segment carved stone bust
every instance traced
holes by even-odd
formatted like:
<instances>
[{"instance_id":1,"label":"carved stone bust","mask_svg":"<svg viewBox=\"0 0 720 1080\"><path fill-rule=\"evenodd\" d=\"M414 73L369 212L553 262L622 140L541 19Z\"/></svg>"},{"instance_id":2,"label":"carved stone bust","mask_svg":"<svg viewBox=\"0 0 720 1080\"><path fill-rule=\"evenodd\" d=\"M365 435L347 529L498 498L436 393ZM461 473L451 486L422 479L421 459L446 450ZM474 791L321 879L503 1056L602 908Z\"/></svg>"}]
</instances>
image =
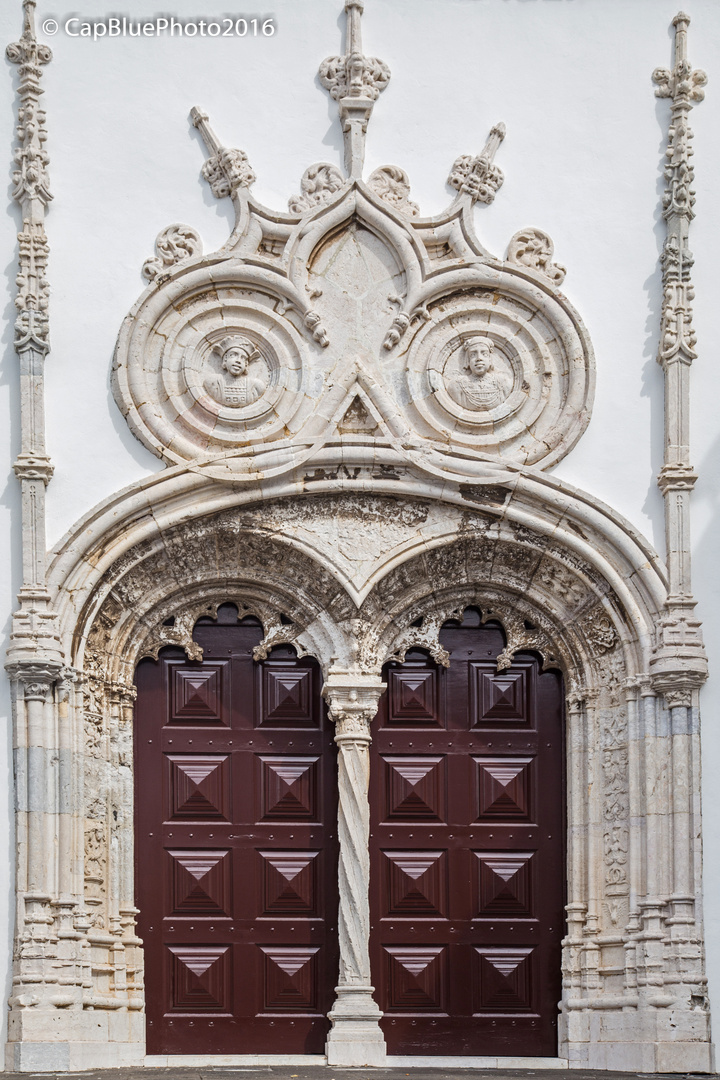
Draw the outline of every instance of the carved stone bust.
<instances>
[{"instance_id":1,"label":"carved stone bust","mask_svg":"<svg viewBox=\"0 0 720 1080\"><path fill-rule=\"evenodd\" d=\"M445 385L448 393L453 400L464 409L476 411L493 409L506 399L511 389L511 381L505 373L497 370L493 361L494 343L491 339L483 336L473 336L464 340L460 361L458 365L461 373L452 378L445 374Z\"/></svg>"},{"instance_id":2,"label":"carved stone bust","mask_svg":"<svg viewBox=\"0 0 720 1080\"><path fill-rule=\"evenodd\" d=\"M259 377L266 364L254 364L262 359L261 354L253 342L239 335L232 335L222 339L212 350L212 355L220 359L222 370L219 374L212 373L205 379L204 387L208 394L220 405L238 408L252 404L258 400L266 390L267 382L265 378Z\"/></svg>"}]
</instances>

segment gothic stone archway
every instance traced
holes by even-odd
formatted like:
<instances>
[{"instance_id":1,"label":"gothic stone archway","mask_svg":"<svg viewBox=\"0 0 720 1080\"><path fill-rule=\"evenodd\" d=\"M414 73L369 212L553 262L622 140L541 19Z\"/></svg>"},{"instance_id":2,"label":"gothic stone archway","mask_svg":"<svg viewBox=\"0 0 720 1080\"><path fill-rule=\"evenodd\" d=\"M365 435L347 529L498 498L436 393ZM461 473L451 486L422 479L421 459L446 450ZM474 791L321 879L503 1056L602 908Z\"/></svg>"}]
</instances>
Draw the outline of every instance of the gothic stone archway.
<instances>
[{"instance_id":1,"label":"gothic stone archway","mask_svg":"<svg viewBox=\"0 0 720 1080\"><path fill-rule=\"evenodd\" d=\"M491 503L442 504L426 496L346 493L235 507L185 521L185 495L181 492L175 522L170 489L151 531L144 524L88 537L83 551L56 563L66 583L58 592L74 660L57 693L63 729L77 752L61 761L76 810L59 819L63 845L75 856L55 866L38 821L27 811L27 881L60 876L61 891L55 906L23 886L11 1038L32 1044L57 1014L57 1041L68 1045L68 1061L79 1060L73 1046L101 1041L115 1060L137 1060L144 1051L142 949L135 932L132 869L132 672L136 661L168 644L182 645L192 655L192 625L227 600L260 619L265 632L258 656L283 640L319 660L340 749L341 878L346 884L340 918L341 988L329 1045L332 1060L378 1060L382 1053L367 957L367 867L364 861L368 728L383 689L381 670L385 661L419 645L442 663L446 658L437 634L442 623L471 605L503 625L508 642L500 666L519 650L532 649L563 672L567 691L568 934L564 942L560 1055L599 1065L632 1054L642 1068L673 1062L680 1046L703 1048L703 981L694 907L699 867L691 840L688 783L697 767L692 709L658 695L646 673L654 601L647 553L602 537L602 519L564 494L566 526L547 525L548 489L545 480L536 503L531 481L498 509ZM33 683L20 683L27 716L44 715L54 698L40 674ZM63 984L57 985L56 940L63 940ZM662 858L672 827L676 850L674 862ZM663 735L669 705L675 727L672 742ZM652 1035L638 1041L640 1018Z\"/></svg>"}]
</instances>

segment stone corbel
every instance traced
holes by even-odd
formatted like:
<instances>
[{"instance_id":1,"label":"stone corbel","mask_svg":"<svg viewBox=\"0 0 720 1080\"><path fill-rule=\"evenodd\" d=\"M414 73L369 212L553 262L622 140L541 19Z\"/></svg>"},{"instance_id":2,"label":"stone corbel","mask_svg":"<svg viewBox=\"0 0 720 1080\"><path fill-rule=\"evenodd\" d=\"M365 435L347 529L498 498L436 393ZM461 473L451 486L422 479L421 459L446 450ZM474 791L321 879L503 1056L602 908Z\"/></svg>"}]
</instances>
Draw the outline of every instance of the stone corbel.
<instances>
[{"instance_id":1,"label":"stone corbel","mask_svg":"<svg viewBox=\"0 0 720 1080\"><path fill-rule=\"evenodd\" d=\"M376 713L379 699L386 687L379 674L368 674L355 671L331 671L323 689L331 719L336 725L335 741L338 745L339 829L339 885L340 893L338 922L340 953L340 969L336 1000L329 1015L332 1025L327 1044L328 1065L383 1066L386 1059L386 1047L379 1023L382 1013L373 998L369 956L369 850L370 818L368 801L370 724Z\"/></svg>"}]
</instances>

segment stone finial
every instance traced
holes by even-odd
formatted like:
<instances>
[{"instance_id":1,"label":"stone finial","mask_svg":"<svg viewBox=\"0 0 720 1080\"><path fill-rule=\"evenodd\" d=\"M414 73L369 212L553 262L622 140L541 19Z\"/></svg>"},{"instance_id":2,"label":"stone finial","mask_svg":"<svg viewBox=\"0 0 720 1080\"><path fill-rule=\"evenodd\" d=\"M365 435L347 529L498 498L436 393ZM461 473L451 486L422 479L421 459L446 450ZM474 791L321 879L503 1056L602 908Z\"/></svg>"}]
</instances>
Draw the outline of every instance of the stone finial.
<instances>
[{"instance_id":1,"label":"stone finial","mask_svg":"<svg viewBox=\"0 0 720 1080\"><path fill-rule=\"evenodd\" d=\"M319 69L320 81L338 103L345 143L345 164L349 176L354 179L362 176L367 126L374 103L385 88L390 78L390 70L384 62L376 58L366 57L362 52L361 19L363 8L362 0L347 0L345 5L346 19L346 51L344 55L330 57L323 61Z\"/></svg>"}]
</instances>

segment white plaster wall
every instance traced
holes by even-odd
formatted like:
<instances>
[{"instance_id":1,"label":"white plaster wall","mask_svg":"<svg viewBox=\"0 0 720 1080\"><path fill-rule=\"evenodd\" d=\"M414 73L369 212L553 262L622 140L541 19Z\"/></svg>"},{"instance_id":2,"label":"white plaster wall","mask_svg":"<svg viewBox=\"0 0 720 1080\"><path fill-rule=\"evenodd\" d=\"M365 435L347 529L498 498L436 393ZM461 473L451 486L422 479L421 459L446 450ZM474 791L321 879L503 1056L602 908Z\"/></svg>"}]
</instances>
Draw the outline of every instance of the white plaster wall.
<instances>
[{"instance_id":1,"label":"white plaster wall","mask_svg":"<svg viewBox=\"0 0 720 1080\"><path fill-rule=\"evenodd\" d=\"M591 492L621 512L662 551L662 503L653 481L662 461L662 376L655 362L660 304L658 253L663 231L658 222L668 104L655 100L649 74L671 60L671 21L678 7L668 0L366 0L364 50L387 61L394 77L375 108L368 139L367 172L386 162L405 168L423 213L437 212L451 200L444 180L456 155L480 151L491 124L504 119L509 133L496 158L507 177L494 205L476 209L479 237L498 255L516 230L531 224L547 230L555 240L557 260L569 267L564 290L581 314L593 338L598 366L596 402L590 429L556 474ZM208 252L225 241L231 218L229 202L215 200L198 174L206 153L187 116L191 105L203 105L223 142L245 149L258 176L254 194L268 205L284 208L306 166L319 159L339 163L342 155L337 109L315 77L319 61L340 49L341 0L274 0L275 36L240 39L73 39L60 32L50 41L56 58L45 73L53 202L49 216L52 352L47 365L47 435L56 473L48 492L48 534L51 545L85 512L114 491L156 470L161 464L130 435L111 397L108 378L114 341L122 318L144 286L139 270L161 228L176 220L198 228ZM706 101L693 112L698 220L693 229L699 358L692 371L694 462L701 475L694 499L695 589L705 626L712 675L703 693L708 958L712 998L720 1008L720 789L720 635L718 372L720 357L718 230L720 222L720 7L715 0L689 0L691 61L710 75ZM17 448L17 378L7 327L0 390L0 478L0 626L6 631L18 580L18 497L9 465ZM9 721L0 736L0 987L8 985L12 864ZM0 147L9 160L13 125L13 67L8 65L0 96ZM209 17L229 7L206 0L174 0L164 6L178 17ZM3 43L17 39L21 28L20 0L4 0L0 12ZM14 280L15 211L0 216L9 287ZM64 21L79 5L49 0L38 15ZM156 3L134 0L127 15L155 15ZM96 18L118 7L94 2L81 5ZM5 681L0 689L0 714L8 716Z\"/></svg>"}]
</instances>

